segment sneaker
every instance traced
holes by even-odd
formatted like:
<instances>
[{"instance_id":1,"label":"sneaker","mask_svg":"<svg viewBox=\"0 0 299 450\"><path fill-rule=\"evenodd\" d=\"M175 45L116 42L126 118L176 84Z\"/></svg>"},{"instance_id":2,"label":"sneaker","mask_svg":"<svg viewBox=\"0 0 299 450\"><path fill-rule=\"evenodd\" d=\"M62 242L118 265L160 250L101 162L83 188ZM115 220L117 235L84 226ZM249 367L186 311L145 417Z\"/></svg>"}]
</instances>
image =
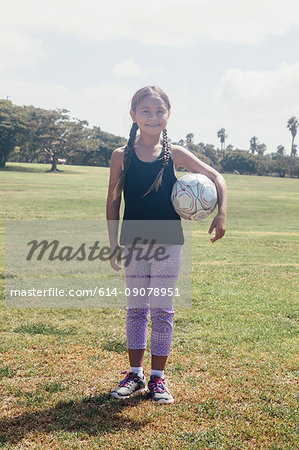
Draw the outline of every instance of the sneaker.
<instances>
[{"instance_id":1,"label":"sneaker","mask_svg":"<svg viewBox=\"0 0 299 450\"><path fill-rule=\"evenodd\" d=\"M129 372L125 371L121 374L127 374L125 378L121 381L117 387L111 391L111 396L118 399L131 397L130 396L135 393L140 392L147 390L144 373L142 377L138 376L136 372Z\"/></svg>"},{"instance_id":2,"label":"sneaker","mask_svg":"<svg viewBox=\"0 0 299 450\"><path fill-rule=\"evenodd\" d=\"M148 386L152 400L157 404L170 403L174 402L174 400L168 389L168 387L166 381L162 378L154 376L151 376L149 382L148 381Z\"/></svg>"}]
</instances>

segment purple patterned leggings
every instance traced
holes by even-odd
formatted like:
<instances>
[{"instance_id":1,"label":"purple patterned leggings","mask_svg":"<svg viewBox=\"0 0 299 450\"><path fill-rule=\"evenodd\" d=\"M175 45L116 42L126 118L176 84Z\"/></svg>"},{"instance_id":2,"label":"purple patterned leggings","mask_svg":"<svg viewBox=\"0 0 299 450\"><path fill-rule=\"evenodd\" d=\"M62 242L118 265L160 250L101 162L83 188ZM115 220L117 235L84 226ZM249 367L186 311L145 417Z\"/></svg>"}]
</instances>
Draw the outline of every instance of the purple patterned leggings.
<instances>
[{"instance_id":1,"label":"purple patterned leggings","mask_svg":"<svg viewBox=\"0 0 299 450\"><path fill-rule=\"evenodd\" d=\"M173 299L181 265L183 250L183 245L163 245L166 250L165 255L170 256L163 261L152 259L148 261L136 261L136 250L134 250L132 259L128 267L125 267L126 285L130 291L130 295L126 297L128 301L126 322L127 340L127 349L141 349L146 348L148 316L149 310L151 311L151 354L159 356L168 356L170 352L173 329L173 318L174 314L173 305ZM152 256L155 250L160 245L155 245L150 255ZM125 247L126 253L129 247Z\"/></svg>"}]
</instances>

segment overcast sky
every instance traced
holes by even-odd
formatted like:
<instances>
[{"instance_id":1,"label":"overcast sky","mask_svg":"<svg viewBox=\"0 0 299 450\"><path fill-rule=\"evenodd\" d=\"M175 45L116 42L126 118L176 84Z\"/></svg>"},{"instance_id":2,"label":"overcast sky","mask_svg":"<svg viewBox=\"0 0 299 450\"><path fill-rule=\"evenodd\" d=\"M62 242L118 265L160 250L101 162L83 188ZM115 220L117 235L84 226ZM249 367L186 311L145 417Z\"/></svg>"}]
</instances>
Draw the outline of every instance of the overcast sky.
<instances>
[{"instance_id":1,"label":"overcast sky","mask_svg":"<svg viewBox=\"0 0 299 450\"><path fill-rule=\"evenodd\" d=\"M291 136L285 125L294 114L299 120L299 0L213 0L153 0L149 1L135 0L1 0L0 7L1 26L0 31L0 98L8 98L20 105L30 104L45 108L67 108L72 116L88 120L90 124L99 126L103 130L127 137L131 122L129 115L130 100L135 91L145 85L158 85L168 93L172 106L172 112L168 126L169 135L173 141L183 138L189 133L194 133L196 142L210 143L219 146L217 130L224 127L228 135L227 143L248 150L250 137L254 136L267 145L268 151L275 151L280 143L290 152Z\"/></svg>"}]
</instances>

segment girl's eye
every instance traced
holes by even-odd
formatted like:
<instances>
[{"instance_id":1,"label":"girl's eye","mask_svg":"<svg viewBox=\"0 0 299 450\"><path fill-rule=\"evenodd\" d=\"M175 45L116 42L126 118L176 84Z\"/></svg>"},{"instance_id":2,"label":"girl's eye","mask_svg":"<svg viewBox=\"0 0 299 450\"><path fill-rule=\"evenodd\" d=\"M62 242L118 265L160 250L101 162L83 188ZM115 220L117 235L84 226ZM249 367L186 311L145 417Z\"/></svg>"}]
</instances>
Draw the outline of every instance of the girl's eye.
<instances>
[{"instance_id":1,"label":"girl's eye","mask_svg":"<svg viewBox=\"0 0 299 450\"><path fill-rule=\"evenodd\" d=\"M158 113L156 114L162 115L166 112L162 110L160 110L156 112ZM149 110L143 110L142 112L145 114L149 114L152 112Z\"/></svg>"}]
</instances>

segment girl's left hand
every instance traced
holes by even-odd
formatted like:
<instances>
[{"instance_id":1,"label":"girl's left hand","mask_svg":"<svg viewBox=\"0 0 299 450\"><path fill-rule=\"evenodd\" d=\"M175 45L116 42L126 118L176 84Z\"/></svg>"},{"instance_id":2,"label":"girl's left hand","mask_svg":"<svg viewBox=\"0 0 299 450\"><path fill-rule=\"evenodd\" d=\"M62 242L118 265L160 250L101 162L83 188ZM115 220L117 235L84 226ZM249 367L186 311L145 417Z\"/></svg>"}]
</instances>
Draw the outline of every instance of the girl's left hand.
<instances>
[{"instance_id":1,"label":"girl's left hand","mask_svg":"<svg viewBox=\"0 0 299 450\"><path fill-rule=\"evenodd\" d=\"M226 219L225 214L217 214L214 218L211 225L209 230L208 232L210 235L215 228L215 231L216 229L215 236L210 239L212 243L213 243L224 236L226 228Z\"/></svg>"}]
</instances>

